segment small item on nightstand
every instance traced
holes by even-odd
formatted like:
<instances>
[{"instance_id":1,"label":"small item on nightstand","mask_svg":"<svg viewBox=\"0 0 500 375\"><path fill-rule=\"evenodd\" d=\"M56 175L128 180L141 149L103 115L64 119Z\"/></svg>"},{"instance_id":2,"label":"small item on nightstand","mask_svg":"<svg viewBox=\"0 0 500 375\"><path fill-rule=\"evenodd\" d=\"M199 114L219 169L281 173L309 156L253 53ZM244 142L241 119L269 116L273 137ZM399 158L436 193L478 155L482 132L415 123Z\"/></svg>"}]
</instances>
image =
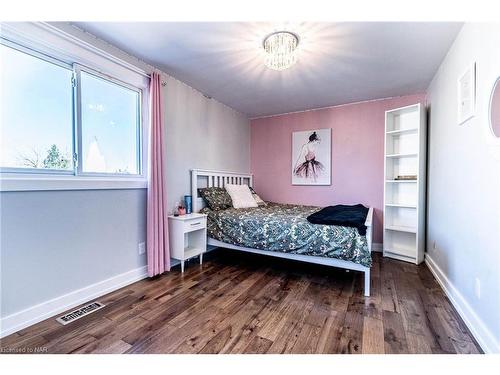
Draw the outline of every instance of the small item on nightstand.
<instances>
[{"instance_id":1,"label":"small item on nightstand","mask_svg":"<svg viewBox=\"0 0 500 375\"><path fill-rule=\"evenodd\" d=\"M178 215L179 217L179 202L175 202L174 208L173 211L173 215L177 217Z\"/></svg>"},{"instance_id":2,"label":"small item on nightstand","mask_svg":"<svg viewBox=\"0 0 500 375\"><path fill-rule=\"evenodd\" d=\"M182 203L180 203L178 207L178 212L179 216L181 216L186 214L186 209Z\"/></svg>"},{"instance_id":3,"label":"small item on nightstand","mask_svg":"<svg viewBox=\"0 0 500 375\"><path fill-rule=\"evenodd\" d=\"M184 197L184 201L186 209L186 213L189 214L193 213L192 212L192 196L190 195L185 195Z\"/></svg>"}]
</instances>

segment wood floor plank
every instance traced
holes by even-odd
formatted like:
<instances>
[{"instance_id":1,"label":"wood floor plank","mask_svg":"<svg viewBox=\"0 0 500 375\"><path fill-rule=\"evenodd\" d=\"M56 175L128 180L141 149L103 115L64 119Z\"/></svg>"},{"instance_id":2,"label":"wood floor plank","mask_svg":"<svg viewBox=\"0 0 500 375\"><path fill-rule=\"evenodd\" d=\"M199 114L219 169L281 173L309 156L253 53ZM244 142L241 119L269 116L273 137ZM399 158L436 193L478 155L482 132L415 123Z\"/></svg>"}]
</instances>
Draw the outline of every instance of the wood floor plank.
<instances>
[{"instance_id":1,"label":"wood floor plank","mask_svg":"<svg viewBox=\"0 0 500 375\"><path fill-rule=\"evenodd\" d=\"M384 326L382 320L368 316L364 318L363 325L362 348L362 354L385 354L384 343Z\"/></svg>"},{"instance_id":2,"label":"wood floor plank","mask_svg":"<svg viewBox=\"0 0 500 375\"><path fill-rule=\"evenodd\" d=\"M237 287L237 279L227 278L226 279L211 289L202 292L198 291L193 296L194 303L188 308L178 314L170 320L169 324L179 327L179 328L185 325L193 315L199 313L210 306L220 308L219 303L224 300L229 293L231 299L231 291Z\"/></svg>"},{"instance_id":3,"label":"wood floor plank","mask_svg":"<svg viewBox=\"0 0 500 375\"><path fill-rule=\"evenodd\" d=\"M383 315L384 335L384 350L386 354L400 354L409 352L405 334L402 321L401 315L398 313L390 311L384 311Z\"/></svg>"},{"instance_id":4,"label":"wood floor plank","mask_svg":"<svg viewBox=\"0 0 500 375\"><path fill-rule=\"evenodd\" d=\"M448 313L444 308L439 308L439 307L435 309L444 329L445 332L455 348L456 352L460 354L478 354L479 352L475 346L473 342L467 334L463 332L453 316Z\"/></svg>"},{"instance_id":5,"label":"wood floor plank","mask_svg":"<svg viewBox=\"0 0 500 375\"><path fill-rule=\"evenodd\" d=\"M482 353L481 349L425 265L417 266L373 254L373 262L370 297L363 297L363 277L361 273L237 252L222 249L206 254L204 265L190 264L183 275L177 268L161 276L143 280L98 298L106 307L64 326L51 318L0 340L1 352L29 352L36 349L41 352L56 353L370 353Z\"/></svg>"},{"instance_id":6,"label":"wood floor plank","mask_svg":"<svg viewBox=\"0 0 500 375\"><path fill-rule=\"evenodd\" d=\"M265 283L254 289L252 293L248 293L235 299L232 294L218 293L218 297L223 297L219 302L228 308L222 310L217 303L213 304L210 302L209 306L216 306L220 313L215 315L206 325L204 330L206 334L201 336L196 333L180 343L174 350L175 352L190 353L196 353L202 350L213 353L223 351L242 329L246 321L253 319L264 307L263 303L267 300L261 298L268 288L273 285ZM224 303L225 296L232 301L228 304ZM259 279L256 284L261 283L263 279Z\"/></svg>"},{"instance_id":7,"label":"wood floor plank","mask_svg":"<svg viewBox=\"0 0 500 375\"><path fill-rule=\"evenodd\" d=\"M129 338L125 336L124 341L132 345L128 353L149 353L154 354L176 352L175 349L179 347L180 349L185 348L179 345L187 341L186 347L194 346L205 336L207 332L211 332L213 328L213 318L219 313L218 308L210 307L198 315L194 316L186 326L180 329L166 324L159 325L161 328L153 330L146 338L142 337L132 344ZM190 353L195 350L187 351L176 351L182 353Z\"/></svg>"},{"instance_id":8,"label":"wood floor plank","mask_svg":"<svg viewBox=\"0 0 500 375\"><path fill-rule=\"evenodd\" d=\"M126 352L126 351L132 346L127 343L121 340L119 340L112 343L111 343L105 347L93 351L92 354L121 354Z\"/></svg>"},{"instance_id":9,"label":"wood floor plank","mask_svg":"<svg viewBox=\"0 0 500 375\"><path fill-rule=\"evenodd\" d=\"M299 299L306 290L309 284L308 280L301 279L289 292L285 299L284 298L279 307L269 318L264 326L258 330L258 335L261 337L266 338L274 342L287 322L286 316L292 316L297 306L297 299Z\"/></svg>"},{"instance_id":10,"label":"wood floor plank","mask_svg":"<svg viewBox=\"0 0 500 375\"><path fill-rule=\"evenodd\" d=\"M280 331L268 350L268 353L290 353L296 342L305 320L313 307L313 301L295 301L291 303L293 307L291 311L291 315L286 319L286 323Z\"/></svg>"},{"instance_id":11,"label":"wood floor plank","mask_svg":"<svg viewBox=\"0 0 500 375\"><path fill-rule=\"evenodd\" d=\"M295 354L314 354L318 352L318 347L320 336L323 326L313 325L314 324L304 323L290 351L288 352Z\"/></svg>"},{"instance_id":12,"label":"wood floor plank","mask_svg":"<svg viewBox=\"0 0 500 375\"><path fill-rule=\"evenodd\" d=\"M141 325L130 331L123 339L126 342L134 346L137 343L156 335L158 330L167 324L168 328L173 328L169 323L170 320L182 311L195 303L194 299L185 299L180 301L176 305L168 306L162 306L158 307L158 311L154 311L155 315L143 315L142 317L150 323Z\"/></svg>"},{"instance_id":13,"label":"wood floor plank","mask_svg":"<svg viewBox=\"0 0 500 375\"><path fill-rule=\"evenodd\" d=\"M103 328L92 331L92 330L86 331L97 340L91 342L83 347L82 347L75 352L79 353L111 353L114 351L109 348L114 347L122 353L129 349L132 346L121 339L129 333L132 330L138 327L147 325L148 321L140 317L135 317L124 321L120 325L111 320L109 325Z\"/></svg>"},{"instance_id":14,"label":"wood floor plank","mask_svg":"<svg viewBox=\"0 0 500 375\"><path fill-rule=\"evenodd\" d=\"M218 353L226 351L238 337L240 333L247 324L256 318L268 304L271 300L266 295L274 289L275 285L271 284L267 284L261 288L255 289L256 294L248 294L246 298L239 297L230 304L233 308L229 308L220 316L215 317L213 321L214 328L208 334L203 337L203 341L199 341L197 345L201 345L205 341L204 352ZM196 352L196 346L191 345L192 348L187 349ZM176 348L176 350L182 351L182 348Z\"/></svg>"},{"instance_id":15,"label":"wood floor plank","mask_svg":"<svg viewBox=\"0 0 500 375\"><path fill-rule=\"evenodd\" d=\"M288 295L288 291L286 285L289 285L289 279L283 274L282 277L274 279L273 281L269 283L257 294L251 299L263 308L256 314L248 319L242 327L241 332L236 332L235 336L227 343L220 353L244 353L246 348L256 335L256 333L268 320L281 304L281 301ZM248 301L244 301L241 303L249 303Z\"/></svg>"},{"instance_id":16,"label":"wood floor plank","mask_svg":"<svg viewBox=\"0 0 500 375\"><path fill-rule=\"evenodd\" d=\"M69 354L78 352L78 350L92 342L96 341L95 338L87 334L77 336L73 336L69 339L58 342L52 345L50 345L49 349L50 353L59 354L63 354L67 353Z\"/></svg>"},{"instance_id":17,"label":"wood floor plank","mask_svg":"<svg viewBox=\"0 0 500 375\"><path fill-rule=\"evenodd\" d=\"M349 303L345 316L344 324L342 329L338 351L343 354L358 354L362 353L362 341L364 318L363 314L364 310L364 301L362 297L351 297Z\"/></svg>"},{"instance_id":18,"label":"wood floor plank","mask_svg":"<svg viewBox=\"0 0 500 375\"><path fill-rule=\"evenodd\" d=\"M231 337L232 331L233 328L229 325L221 330L213 337L209 340L207 342L198 353L205 354L216 354L220 352L224 347Z\"/></svg>"},{"instance_id":19,"label":"wood floor plank","mask_svg":"<svg viewBox=\"0 0 500 375\"><path fill-rule=\"evenodd\" d=\"M318 339L317 348L317 353L324 354L330 354L337 353L337 348L340 347L340 340L344 319L345 321L345 311L340 312L332 311L330 315L325 322Z\"/></svg>"},{"instance_id":20,"label":"wood floor plank","mask_svg":"<svg viewBox=\"0 0 500 375\"><path fill-rule=\"evenodd\" d=\"M382 301L382 308L386 311L390 311L398 313L400 312L399 303L397 297L395 284L394 279L392 273L388 272L389 273L383 273L382 282L382 289L381 293Z\"/></svg>"},{"instance_id":21,"label":"wood floor plank","mask_svg":"<svg viewBox=\"0 0 500 375\"><path fill-rule=\"evenodd\" d=\"M267 353L269 349L272 344L272 341L266 339L258 336L255 336L249 344L245 349L244 352L247 354L263 354Z\"/></svg>"},{"instance_id":22,"label":"wood floor plank","mask_svg":"<svg viewBox=\"0 0 500 375\"><path fill-rule=\"evenodd\" d=\"M426 329L430 330L430 334L427 338L433 352L440 353L456 353L455 347L448 336L437 313L436 309L438 306L429 298L429 294L425 291L420 291L419 294L425 312L426 322Z\"/></svg>"},{"instance_id":23,"label":"wood floor plank","mask_svg":"<svg viewBox=\"0 0 500 375\"><path fill-rule=\"evenodd\" d=\"M430 344L427 340L426 336L421 335L410 332L406 332L406 336L408 347L408 351L412 354L432 354L433 352Z\"/></svg>"},{"instance_id":24,"label":"wood floor plank","mask_svg":"<svg viewBox=\"0 0 500 375\"><path fill-rule=\"evenodd\" d=\"M226 342L230 340L234 336L233 333L239 331L242 327L248 316L253 316L259 312L263 307L252 301L241 308L236 315L231 314L227 311L223 312L221 311L213 317L204 330L205 334L201 335L197 332L175 348L175 352L182 353L197 353L206 345L212 342L216 343L208 346L212 348L216 347L219 348L217 354L224 347ZM221 340L221 336L225 338L225 341L219 346Z\"/></svg>"}]
</instances>

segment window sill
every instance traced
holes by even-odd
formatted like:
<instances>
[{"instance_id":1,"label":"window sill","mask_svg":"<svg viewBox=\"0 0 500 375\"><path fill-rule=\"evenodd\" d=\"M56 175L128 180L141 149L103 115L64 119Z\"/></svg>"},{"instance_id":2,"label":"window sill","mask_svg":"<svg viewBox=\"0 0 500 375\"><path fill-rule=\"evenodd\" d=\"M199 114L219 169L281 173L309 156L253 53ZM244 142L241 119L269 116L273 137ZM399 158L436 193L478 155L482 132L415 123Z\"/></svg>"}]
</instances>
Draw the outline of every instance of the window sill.
<instances>
[{"instance_id":1,"label":"window sill","mask_svg":"<svg viewBox=\"0 0 500 375\"><path fill-rule=\"evenodd\" d=\"M30 191L47 191L70 190L86 190L119 189L143 189L147 188L147 180L144 178L128 178L90 177L59 176L55 177L31 177L7 176L9 177L0 176L0 192Z\"/></svg>"}]
</instances>

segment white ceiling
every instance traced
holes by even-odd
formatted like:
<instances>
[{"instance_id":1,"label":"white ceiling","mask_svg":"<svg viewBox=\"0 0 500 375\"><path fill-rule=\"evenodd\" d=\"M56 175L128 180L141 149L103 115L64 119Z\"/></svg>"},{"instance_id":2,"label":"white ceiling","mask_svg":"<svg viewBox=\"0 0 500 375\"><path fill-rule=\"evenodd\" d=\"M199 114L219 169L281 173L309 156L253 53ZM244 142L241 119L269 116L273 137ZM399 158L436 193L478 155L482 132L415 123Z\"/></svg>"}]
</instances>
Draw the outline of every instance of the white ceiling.
<instances>
[{"instance_id":1,"label":"white ceiling","mask_svg":"<svg viewBox=\"0 0 500 375\"><path fill-rule=\"evenodd\" d=\"M366 100L424 92L463 24L457 23L405 23L401 22L355 23L307 23L278 25L270 23L189 23L172 22L151 23L118 23L80 22L75 25L161 69L205 94L251 117L255 117L330 106ZM292 68L279 72L268 69L263 63L262 40L269 32L284 29L296 32L300 37L298 61Z\"/></svg>"}]
</instances>

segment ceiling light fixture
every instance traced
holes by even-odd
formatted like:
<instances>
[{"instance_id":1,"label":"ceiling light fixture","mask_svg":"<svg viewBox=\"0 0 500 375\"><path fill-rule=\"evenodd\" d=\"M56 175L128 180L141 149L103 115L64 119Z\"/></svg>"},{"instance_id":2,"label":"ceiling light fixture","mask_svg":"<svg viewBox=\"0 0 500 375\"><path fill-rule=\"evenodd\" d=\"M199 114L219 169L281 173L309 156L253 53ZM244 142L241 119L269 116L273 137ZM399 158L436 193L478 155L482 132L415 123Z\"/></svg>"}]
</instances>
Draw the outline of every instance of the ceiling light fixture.
<instances>
[{"instance_id":1,"label":"ceiling light fixture","mask_svg":"<svg viewBox=\"0 0 500 375\"><path fill-rule=\"evenodd\" d=\"M298 35L287 31L279 31L270 34L263 40L263 47L266 53L265 61L265 65L271 69L280 71L288 68L295 64L297 60L296 52L299 41Z\"/></svg>"}]
</instances>

